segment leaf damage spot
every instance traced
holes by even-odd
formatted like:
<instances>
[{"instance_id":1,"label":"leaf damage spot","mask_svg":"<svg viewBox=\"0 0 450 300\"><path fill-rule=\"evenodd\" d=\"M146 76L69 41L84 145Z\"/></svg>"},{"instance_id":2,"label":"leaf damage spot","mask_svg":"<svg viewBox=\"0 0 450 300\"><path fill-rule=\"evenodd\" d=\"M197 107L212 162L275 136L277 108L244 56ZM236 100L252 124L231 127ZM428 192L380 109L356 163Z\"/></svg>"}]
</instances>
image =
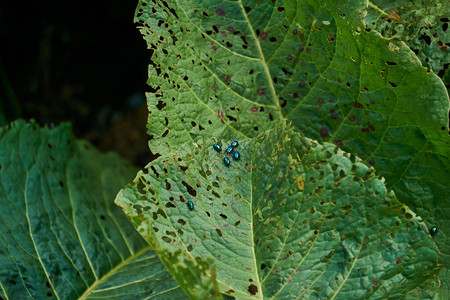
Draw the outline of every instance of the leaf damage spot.
<instances>
[{"instance_id":1,"label":"leaf damage spot","mask_svg":"<svg viewBox=\"0 0 450 300\"><path fill-rule=\"evenodd\" d=\"M162 110L166 105L166 103L160 100L159 100L156 106L158 109L158 110Z\"/></svg>"},{"instance_id":2,"label":"leaf damage spot","mask_svg":"<svg viewBox=\"0 0 450 300\"><path fill-rule=\"evenodd\" d=\"M263 40L264 40L268 37L268 33L266 32L262 32L259 36L260 39Z\"/></svg>"},{"instance_id":3,"label":"leaf damage spot","mask_svg":"<svg viewBox=\"0 0 450 300\"><path fill-rule=\"evenodd\" d=\"M227 86L228 85L230 85L231 81L231 76L230 75L226 75Z\"/></svg>"},{"instance_id":4,"label":"leaf damage spot","mask_svg":"<svg viewBox=\"0 0 450 300\"><path fill-rule=\"evenodd\" d=\"M226 15L225 14L225 12L223 8L219 8L216 10L216 14L220 16Z\"/></svg>"},{"instance_id":5,"label":"leaf damage spot","mask_svg":"<svg viewBox=\"0 0 450 300\"><path fill-rule=\"evenodd\" d=\"M393 82L389 82L390 85L395 88L396 87L398 86L394 83Z\"/></svg>"},{"instance_id":6,"label":"leaf damage spot","mask_svg":"<svg viewBox=\"0 0 450 300\"><path fill-rule=\"evenodd\" d=\"M320 130L320 134L322 138L324 138L328 136L329 134L328 129L326 127L322 127Z\"/></svg>"},{"instance_id":7,"label":"leaf damage spot","mask_svg":"<svg viewBox=\"0 0 450 300\"><path fill-rule=\"evenodd\" d=\"M224 120L223 119L223 111L219 110L218 112L218 116L223 124L225 124Z\"/></svg>"},{"instance_id":8,"label":"leaf damage spot","mask_svg":"<svg viewBox=\"0 0 450 300\"><path fill-rule=\"evenodd\" d=\"M182 184L186 187L187 191L191 196L196 197L197 193L197 192L194 188L184 181L182 181Z\"/></svg>"},{"instance_id":9,"label":"leaf damage spot","mask_svg":"<svg viewBox=\"0 0 450 300\"><path fill-rule=\"evenodd\" d=\"M363 108L363 105L357 101L355 101L354 106L356 108Z\"/></svg>"}]
</instances>

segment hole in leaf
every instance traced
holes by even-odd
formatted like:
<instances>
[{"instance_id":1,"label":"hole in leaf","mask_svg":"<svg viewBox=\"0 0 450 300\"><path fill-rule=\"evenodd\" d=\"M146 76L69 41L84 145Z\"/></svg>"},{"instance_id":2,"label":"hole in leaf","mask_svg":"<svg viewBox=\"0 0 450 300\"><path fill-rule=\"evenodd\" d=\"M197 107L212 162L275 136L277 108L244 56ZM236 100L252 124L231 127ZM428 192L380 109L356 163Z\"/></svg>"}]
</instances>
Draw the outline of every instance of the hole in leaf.
<instances>
[{"instance_id":1,"label":"hole in leaf","mask_svg":"<svg viewBox=\"0 0 450 300\"><path fill-rule=\"evenodd\" d=\"M171 188L171 184L166 180L165 179L166 186L166 190L170 190Z\"/></svg>"},{"instance_id":2,"label":"hole in leaf","mask_svg":"<svg viewBox=\"0 0 450 300\"><path fill-rule=\"evenodd\" d=\"M156 106L158 109L158 110L162 110L166 105L166 103L162 102L164 101L159 100Z\"/></svg>"},{"instance_id":3,"label":"hole in leaf","mask_svg":"<svg viewBox=\"0 0 450 300\"><path fill-rule=\"evenodd\" d=\"M236 122L237 120L237 119L231 116L227 115L226 115L229 120L232 121Z\"/></svg>"},{"instance_id":4,"label":"hole in leaf","mask_svg":"<svg viewBox=\"0 0 450 300\"><path fill-rule=\"evenodd\" d=\"M169 202L167 202L165 206L167 208L175 208L176 207L173 203Z\"/></svg>"},{"instance_id":5,"label":"hole in leaf","mask_svg":"<svg viewBox=\"0 0 450 300\"><path fill-rule=\"evenodd\" d=\"M196 197L197 193L195 189L191 188L193 187L191 186L187 183L184 181L182 181L182 183L187 189L187 191L191 196Z\"/></svg>"}]
</instances>

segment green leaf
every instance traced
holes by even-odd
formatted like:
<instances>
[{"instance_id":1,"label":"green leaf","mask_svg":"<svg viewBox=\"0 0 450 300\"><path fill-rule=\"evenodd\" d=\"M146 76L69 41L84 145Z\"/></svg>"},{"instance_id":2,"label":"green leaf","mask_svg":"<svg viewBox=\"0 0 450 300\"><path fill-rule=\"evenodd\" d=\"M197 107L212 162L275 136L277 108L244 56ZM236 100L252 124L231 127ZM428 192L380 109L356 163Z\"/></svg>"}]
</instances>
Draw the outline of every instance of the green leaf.
<instances>
[{"instance_id":1,"label":"green leaf","mask_svg":"<svg viewBox=\"0 0 450 300\"><path fill-rule=\"evenodd\" d=\"M92 298L123 299L139 299L150 297L161 299L182 299L185 295L148 245L140 236L120 209L112 202L117 191L134 176L136 170L129 163L112 153L102 154L86 143L75 139L70 126L66 124L53 128L41 128L33 122L15 121L10 127L0 128L0 299L42 299L54 297L58 299Z\"/></svg>"},{"instance_id":2,"label":"green leaf","mask_svg":"<svg viewBox=\"0 0 450 300\"><path fill-rule=\"evenodd\" d=\"M116 199L142 235L157 246L172 253L178 252L187 260L202 259L215 261L220 291L240 299L290 299L294 297L329 299L389 298L403 295L436 275L440 268L437 262L438 251L424 223L411 211L386 190L383 179L379 179L372 168L368 167L359 159L340 150L331 144L321 145L312 140L301 137L292 130L279 129L267 132L254 139L239 139L240 161L233 160L229 168L223 164L224 153L215 151L211 146L216 142L225 147L233 140L208 139L182 145L178 150L158 158L147 167L147 172L140 172L132 185L121 191ZM195 204L193 211L188 208L187 200Z\"/></svg>"},{"instance_id":3,"label":"green leaf","mask_svg":"<svg viewBox=\"0 0 450 300\"><path fill-rule=\"evenodd\" d=\"M369 2L367 14L364 20L366 26L380 32L382 36L391 39L390 47L395 48L399 48L399 42L405 42L416 54L424 66L431 69L437 74L446 70L445 64L450 63L450 30L448 30L450 14L450 5L448 1L435 0L427 1L413 1L397 0L393 1L377 0Z\"/></svg>"},{"instance_id":4,"label":"green leaf","mask_svg":"<svg viewBox=\"0 0 450 300\"><path fill-rule=\"evenodd\" d=\"M416 55L403 43L396 49L389 48L389 42L374 30L366 29L361 22L367 9L366 1L268 1L201 2L188 0L155 2L144 0L138 5L136 19L148 45L154 51L149 72L149 83L157 92L148 94L150 147L153 152L164 155L177 150L182 143L197 142L203 138L216 137L228 140L255 136L271 128L279 121L292 121L297 131L318 141L334 143L346 151L361 157L385 178L388 189L393 189L399 200L406 204L425 220L428 227L437 226L442 230L435 237L441 253L440 261L450 267L450 246L446 241L450 233L449 211L450 207L450 175L449 98L445 87L439 77L422 66Z\"/></svg>"}]
</instances>

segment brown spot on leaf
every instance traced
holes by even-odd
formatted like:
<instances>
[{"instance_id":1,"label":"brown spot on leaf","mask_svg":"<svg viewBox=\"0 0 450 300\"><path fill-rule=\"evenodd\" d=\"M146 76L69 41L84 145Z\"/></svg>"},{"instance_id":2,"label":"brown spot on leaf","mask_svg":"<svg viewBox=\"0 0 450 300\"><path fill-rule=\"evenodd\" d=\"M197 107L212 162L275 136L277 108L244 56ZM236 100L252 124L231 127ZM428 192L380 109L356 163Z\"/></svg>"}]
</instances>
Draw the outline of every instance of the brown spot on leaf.
<instances>
[{"instance_id":1,"label":"brown spot on leaf","mask_svg":"<svg viewBox=\"0 0 450 300\"><path fill-rule=\"evenodd\" d=\"M373 279L372 282L372 283L374 286L378 286L378 284L379 284L377 280Z\"/></svg>"},{"instance_id":2,"label":"brown spot on leaf","mask_svg":"<svg viewBox=\"0 0 450 300\"><path fill-rule=\"evenodd\" d=\"M265 90L263 88L259 88L261 89L258 89L258 95L265 95Z\"/></svg>"},{"instance_id":3,"label":"brown spot on leaf","mask_svg":"<svg viewBox=\"0 0 450 300\"><path fill-rule=\"evenodd\" d=\"M396 263L397 265L401 263L401 259L400 258L396 258Z\"/></svg>"},{"instance_id":4,"label":"brown spot on leaf","mask_svg":"<svg viewBox=\"0 0 450 300\"><path fill-rule=\"evenodd\" d=\"M221 121L224 125L225 123L223 119L223 111L219 110L218 112L218 116L221 120Z\"/></svg>"},{"instance_id":5,"label":"brown spot on leaf","mask_svg":"<svg viewBox=\"0 0 450 300\"><path fill-rule=\"evenodd\" d=\"M344 145L343 144L342 140L339 140L334 142L336 144L334 145L340 146Z\"/></svg>"},{"instance_id":6,"label":"brown spot on leaf","mask_svg":"<svg viewBox=\"0 0 450 300\"><path fill-rule=\"evenodd\" d=\"M267 38L268 34L267 32L262 32L259 36L261 40L265 40Z\"/></svg>"},{"instance_id":7,"label":"brown spot on leaf","mask_svg":"<svg viewBox=\"0 0 450 300\"><path fill-rule=\"evenodd\" d=\"M354 107L357 108L363 108L363 105L357 101L355 101Z\"/></svg>"},{"instance_id":8,"label":"brown spot on leaf","mask_svg":"<svg viewBox=\"0 0 450 300\"><path fill-rule=\"evenodd\" d=\"M250 284L252 285L249 285L248 290L251 296L257 295L256 294L258 291L257 286L253 285L255 284Z\"/></svg>"},{"instance_id":9,"label":"brown spot on leaf","mask_svg":"<svg viewBox=\"0 0 450 300\"><path fill-rule=\"evenodd\" d=\"M228 85L230 85L231 81L231 76L230 75L226 75L226 80Z\"/></svg>"},{"instance_id":10,"label":"brown spot on leaf","mask_svg":"<svg viewBox=\"0 0 450 300\"><path fill-rule=\"evenodd\" d=\"M225 14L225 10L224 12L223 8L219 8L216 10L216 14L220 16L223 16Z\"/></svg>"},{"instance_id":11,"label":"brown spot on leaf","mask_svg":"<svg viewBox=\"0 0 450 300\"><path fill-rule=\"evenodd\" d=\"M252 108L251 106L251 111L255 113L257 113L259 109L259 107L257 106L253 106Z\"/></svg>"},{"instance_id":12,"label":"brown spot on leaf","mask_svg":"<svg viewBox=\"0 0 450 300\"><path fill-rule=\"evenodd\" d=\"M402 21L402 19L397 12L395 8L392 12L387 15L388 17L389 18L398 22Z\"/></svg>"},{"instance_id":13,"label":"brown spot on leaf","mask_svg":"<svg viewBox=\"0 0 450 300\"><path fill-rule=\"evenodd\" d=\"M320 129L320 134L322 138L323 138L327 137L329 133L328 134L328 129L324 127Z\"/></svg>"}]
</instances>

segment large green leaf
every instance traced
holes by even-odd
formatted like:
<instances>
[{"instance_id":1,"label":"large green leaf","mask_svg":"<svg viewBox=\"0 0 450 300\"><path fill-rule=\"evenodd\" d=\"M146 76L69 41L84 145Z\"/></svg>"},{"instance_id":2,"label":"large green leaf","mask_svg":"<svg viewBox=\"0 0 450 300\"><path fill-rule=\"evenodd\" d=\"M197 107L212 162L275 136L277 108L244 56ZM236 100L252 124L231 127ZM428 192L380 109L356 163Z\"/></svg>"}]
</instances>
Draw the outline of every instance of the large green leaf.
<instances>
[{"instance_id":1,"label":"large green leaf","mask_svg":"<svg viewBox=\"0 0 450 300\"><path fill-rule=\"evenodd\" d=\"M440 268L437 264L438 251L428 232L425 224L386 190L383 180L376 176L373 168L367 167L361 160L343 152L334 145L327 143L323 146L312 140L300 137L291 130L280 129L267 132L254 139L239 139L241 159L226 167L223 163L224 154L213 151L212 144L217 140L209 139L183 145L176 151L162 156L149 165L146 172L140 172L132 185L121 191L116 199L144 237L151 243L170 252L180 251L186 259L214 259L221 292L243 299L276 299L311 298L330 299L397 298L434 276ZM188 210L187 201L192 201L195 206L193 210ZM228 145L228 140L217 139L222 146Z\"/></svg>"},{"instance_id":2,"label":"large green leaf","mask_svg":"<svg viewBox=\"0 0 450 300\"><path fill-rule=\"evenodd\" d=\"M149 47L154 51L149 72L149 83L158 91L148 94L150 147L153 152L163 155L174 151L184 142L196 142L203 138L218 136L224 139L251 137L270 128L279 120L290 120L299 132L310 138L334 143L346 151L361 157L386 179L387 188L394 190L399 200L408 205L425 220L429 228L435 225L441 229L435 238L441 252L441 261L450 267L450 246L446 239L450 234L450 193L449 98L445 87L439 77L422 66L416 55L404 43L395 49L389 48L389 42L374 30L365 29L361 22L367 9L366 1L251 1L156 1L142 0L138 6L136 19Z\"/></svg>"},{"instance_id":3,"label":"large green leaf","mask_svg":"<svg viewBox=\"0 0 450 300\"><path fill-rule=\"evenodd\" d=\"M163 299L185 298L184 293L164 267L149 246L136 231L121 211L113 202L114 196L121 187L134 176L136 169L115 154L101 154L86 143L75 139L69 125L63 125L53 128L40 128L34 123L29 124L19 120L9 127L0 129L0 299L73 299L77 298L132 299L154 298Z\"/></svg>"}]
</instances>

